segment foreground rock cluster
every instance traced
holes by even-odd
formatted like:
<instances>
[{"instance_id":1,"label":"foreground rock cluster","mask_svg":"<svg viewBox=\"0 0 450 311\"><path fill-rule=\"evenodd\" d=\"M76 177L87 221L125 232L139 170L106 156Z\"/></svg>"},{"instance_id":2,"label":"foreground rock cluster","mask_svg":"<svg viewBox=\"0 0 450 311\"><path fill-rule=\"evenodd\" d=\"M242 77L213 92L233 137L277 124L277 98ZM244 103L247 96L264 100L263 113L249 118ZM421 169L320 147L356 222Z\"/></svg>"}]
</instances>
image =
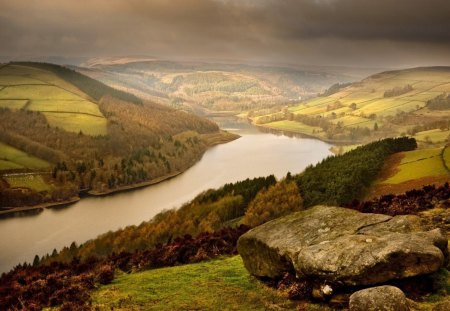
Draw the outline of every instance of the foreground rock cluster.
<instances>
[{"instance_id":1,"label":"foreground rock cluster","mask_svg":"<svg viewBox=\"0 0 450 311\"><path fill-rule=\"evenodd\" d=\"M283 217L254 228L242 236L238 241L238 250L248 271L254 276L272 279L282 277L284 273L294 271L298 277L313 280L320 285L323 296L332 295L334 288L351 287L370 287L391 281L435 272L445 265L448 257L447 239L439 229L424 231L419 217L411 215L394 216L364 213L345 208L321 206L317 206L310 209Z\"/></svg>"}]
</instances>

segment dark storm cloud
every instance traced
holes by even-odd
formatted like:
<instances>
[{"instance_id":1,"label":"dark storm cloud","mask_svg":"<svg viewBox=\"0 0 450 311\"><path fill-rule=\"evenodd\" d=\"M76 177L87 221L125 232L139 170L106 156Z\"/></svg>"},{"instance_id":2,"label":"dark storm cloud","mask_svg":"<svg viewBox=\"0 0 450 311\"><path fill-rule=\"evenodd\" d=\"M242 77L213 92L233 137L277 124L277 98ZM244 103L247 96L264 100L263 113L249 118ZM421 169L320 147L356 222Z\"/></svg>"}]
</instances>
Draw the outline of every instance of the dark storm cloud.
<instances>
[{"instance_id":1,"label":"dark storm cloud","mask_svg":"<svg viewBox=\"0 0 450 311\"><path fill-rule=\"evenodd\" d=\"M444 0L254 0L127 0L60 1L42 0L0 0L0 55L41 54L86 56L144 54L165 57L229 58L310 63L363 64L381 64L380 55L387 55L384 60L394 65L400 60L404 63L423 63L427 57L436 62L450 63L450 0Z\"/></svg>"}]
</instances>

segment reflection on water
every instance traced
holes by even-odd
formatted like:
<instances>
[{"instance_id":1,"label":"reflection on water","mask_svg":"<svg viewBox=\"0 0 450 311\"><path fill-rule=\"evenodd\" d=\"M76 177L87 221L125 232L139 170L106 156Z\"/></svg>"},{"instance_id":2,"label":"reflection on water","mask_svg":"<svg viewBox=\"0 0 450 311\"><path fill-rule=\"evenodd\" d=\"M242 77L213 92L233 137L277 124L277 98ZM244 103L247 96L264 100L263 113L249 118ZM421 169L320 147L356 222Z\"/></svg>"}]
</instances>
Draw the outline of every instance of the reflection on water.
<instances>
[{"instance_id":1,"label":"reflection on water","mask_svg":"<svg viewBox=\"0 0 450 311\"><path fill-rule=\"evenodd\" d=\"M273 174L279 178L285 176L287 172L298 173L310 164L316 163L330 154L329 145L318 140L275 135L261 132L247 123L227 118L216 119L222 128L231 130L243 136L232 142L214 147L207 151L201 160L186 172L172 179L150 187L103 197L87 197L69 208L55 209L47 209L38 215L5 219L0 219L0 272L8 270L18 263L26 261L31 262L35 254L41 255L52 252L53 248L60 249L74 241L81 243L102 233L130 225L136 225L151 218L162 210L177 207L193 198L200 192L210 188L217 188L224 184L248 178Z\"/></svg>"}]
</instances>

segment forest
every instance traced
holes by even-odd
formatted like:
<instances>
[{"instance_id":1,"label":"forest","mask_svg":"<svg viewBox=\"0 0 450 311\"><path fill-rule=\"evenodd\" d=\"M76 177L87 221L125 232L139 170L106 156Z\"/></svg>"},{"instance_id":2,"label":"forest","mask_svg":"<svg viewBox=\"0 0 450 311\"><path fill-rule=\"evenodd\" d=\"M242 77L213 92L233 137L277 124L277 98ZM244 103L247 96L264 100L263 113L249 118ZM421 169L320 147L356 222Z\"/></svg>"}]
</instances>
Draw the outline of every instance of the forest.
<instances>
[{"instance_id":1,"label":"forest","mask_svg":"<svg viewBox=\"0 0 450 311\"><path fill-rule=\"evenodd\" d=\"M106 120L106 135L89 135L82 132L73 132L60 127L50 125L46 112L27 110L27 105L21 109L0 108L0 141L50 163L51 167L40 175L48 186L46 190L38 190L25 186L20 189L10 186L7 181L0 184L0 207L10 207L34 205L49 202L58 202L76 197L80 191L98 194L110 192L129 186L140 184L182 172L195 163L208 147L217 143L233 140L238 136L220 131L217 125L211 121L165 106L147 101L142 101L133 95L112 88L67 68L55 65L40 63L20 63L21 66L30 66L53 72L80 89L95 100L99 110ZM8 173L34 172L27 169L8 170ZM77 105L77 101L73 101L71 105Z\"/></svg>"}]
</instances>

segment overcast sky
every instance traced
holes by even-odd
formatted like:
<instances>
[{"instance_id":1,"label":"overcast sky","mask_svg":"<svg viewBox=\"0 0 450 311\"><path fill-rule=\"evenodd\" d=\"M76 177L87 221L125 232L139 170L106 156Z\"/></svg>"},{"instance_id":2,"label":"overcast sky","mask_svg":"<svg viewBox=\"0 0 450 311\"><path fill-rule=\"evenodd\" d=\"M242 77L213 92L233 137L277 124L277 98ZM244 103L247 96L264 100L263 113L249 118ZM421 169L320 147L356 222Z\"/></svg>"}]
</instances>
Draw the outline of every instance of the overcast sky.
<instances>
[{"instance_id":1,"label":"overcast sky","mask_svg":"<svg viewBox=\"0 0 450 311\"><path fill-rule=\"evenodd\" d=\"M209 60L217 59L312 65L338 65L396 67L427 65L450 65L450 0L188 0L14 0L0 0L0 55L15 57L22 55L79 57L141 55L180 59Z\"/></svg>"}]
</instances>

